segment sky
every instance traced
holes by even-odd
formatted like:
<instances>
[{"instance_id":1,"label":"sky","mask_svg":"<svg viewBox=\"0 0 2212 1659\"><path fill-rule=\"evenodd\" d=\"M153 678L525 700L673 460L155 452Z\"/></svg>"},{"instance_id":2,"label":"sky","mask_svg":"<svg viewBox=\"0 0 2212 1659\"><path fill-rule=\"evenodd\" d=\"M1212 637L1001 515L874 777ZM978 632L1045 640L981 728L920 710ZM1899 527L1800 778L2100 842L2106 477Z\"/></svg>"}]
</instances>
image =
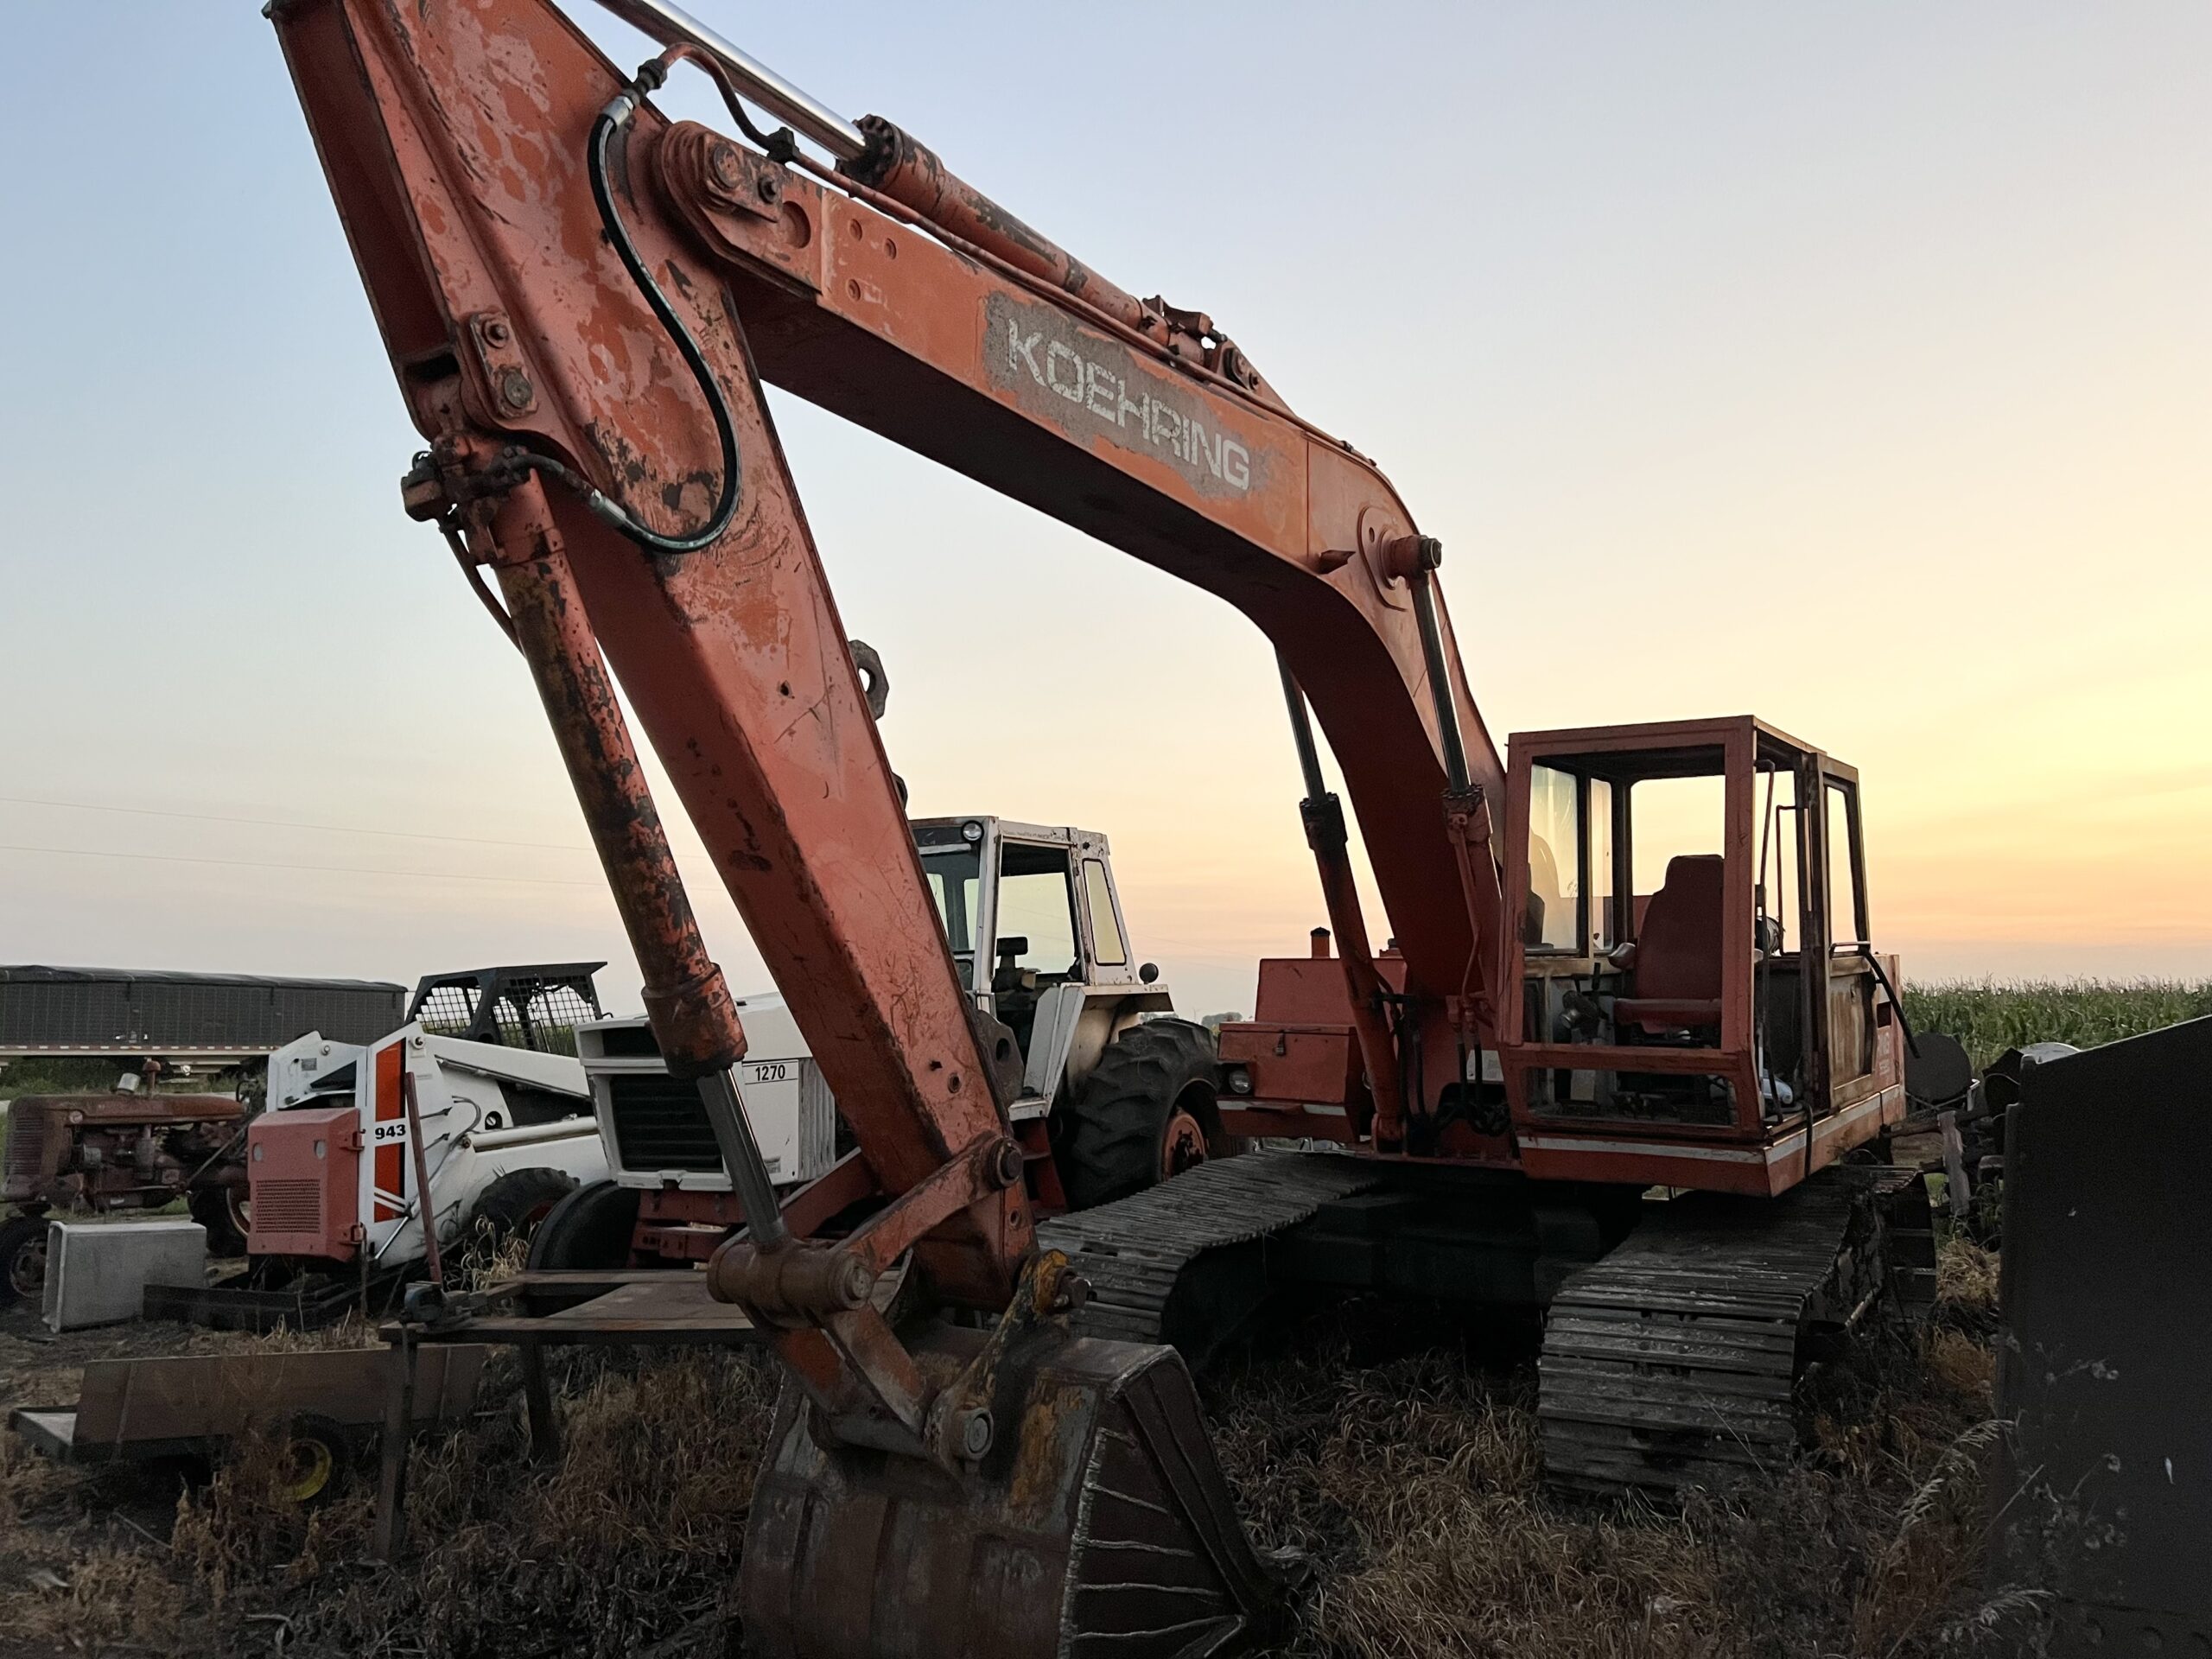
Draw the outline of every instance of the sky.
<instances>
[{"instance_id":1,"label":"sky","mask_svg":"<svg viewBox=\"0 0 2212 1659\"><path fill-rule=\"evenodd\" d=\"M1608 3L1122 4L1111 14L1025 3L791 7L692 0L721 32L848 115L880 111L1121 286L1211 313L1299 411L1376 457L1447 556L1443 579L1476 696L1494 732L1752 711L1859 766L1865 785L1872 931L1913 976L2212 975L2212 10L2197 0ZM402 516L395 483L416 447L271 34L251 0L10 0L0 24L20 74L0 107L9 256L0 262L0 960L395 978L486 962L607 957L609 1003L635 1008L637 978L529 685L429 531ZM1190 1013L1249 1008L1255 958L1300 950L1320 908L1295 809L1299 785L1268 643L1224 604L789 397L770 397L848 626L884 652L895 687L884 734L919 813L989 811L1108 834L1133 939ZM690 838L679 842L712 945L741 991L766 975ZM650 54L644 40L579 0L575 13L623 65ZM695 86L662 99L674 113L717 118Z\"/></svg>"}]
</instances>

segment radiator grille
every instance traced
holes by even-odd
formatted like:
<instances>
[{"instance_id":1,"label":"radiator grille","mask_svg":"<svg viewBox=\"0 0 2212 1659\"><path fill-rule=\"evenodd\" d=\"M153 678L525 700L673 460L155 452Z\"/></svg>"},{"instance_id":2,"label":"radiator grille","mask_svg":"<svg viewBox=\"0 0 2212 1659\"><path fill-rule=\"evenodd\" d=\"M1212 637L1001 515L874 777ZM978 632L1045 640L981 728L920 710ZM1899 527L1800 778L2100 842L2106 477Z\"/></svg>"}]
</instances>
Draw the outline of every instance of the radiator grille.
<instances>
[{"instance_id":1,"label":"radiator grille","mask_svg":"<svg viewBox=\"0 0 2212 1659\"><path fill-rule=\"evenodd\" d=\"M253 1182L251 1187L251 1224L256 1233L321 1234L322 1228L321 1184L314 1179L281 1178Z\"/></svg>"},{"instance_id":2,"label":"radiator grille","mask_svg":"<svg viewBox=\"0 0 2212 1659\"><path fill-rule=\"evenodd\" d=\"M676 1170L722 1173L722 1162L696 1084L659 1074L613 1077L609 1081L612 1123L621 1167L635 1171Z\"/></svg>"},{"instance_id":3,"label":"radiator grille","mask_svg":"<svg viewBox=\"0 0 2212 1659\"><path fill-rule=\"evenodd\" d=\"M5 1170L7 1178L35 1183L44 1174L43 1161L48 1122L48 1111L18 1103L0 1122L6 1125Z\"/></svg>"}]
</instances>

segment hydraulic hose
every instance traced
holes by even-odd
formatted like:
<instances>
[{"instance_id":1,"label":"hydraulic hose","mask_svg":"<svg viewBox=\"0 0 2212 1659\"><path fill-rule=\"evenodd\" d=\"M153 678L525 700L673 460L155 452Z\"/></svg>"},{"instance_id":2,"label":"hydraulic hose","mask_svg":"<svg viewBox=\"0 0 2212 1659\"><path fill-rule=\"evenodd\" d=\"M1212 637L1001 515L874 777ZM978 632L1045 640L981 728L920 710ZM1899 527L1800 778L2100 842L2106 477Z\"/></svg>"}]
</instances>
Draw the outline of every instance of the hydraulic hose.
<instances>
[{"instance_id":1,"label":"hydraulic hose","mask_svg":"<svg viewBox=\"0 0 2212 1659\"><path fill-rule=\"evenodd\" d=\"M631 278L690 367L712 415L720 446L722 476L718 502L705 524L687 535L668 536L657 532L565 463L536 451L524 451L521 460L576 493L593 513L639 546L655 553L678 555L702 550L719 539L732 523L741 498L741 471L733 419L721 387L701 347L651 274L635 246L616 207L610 181L609 155L616 134L625 131L647 88L633 84L612 99L594 122L588 145L588 172L594 199L608 238Z\"/></svg>"}]
</instances>

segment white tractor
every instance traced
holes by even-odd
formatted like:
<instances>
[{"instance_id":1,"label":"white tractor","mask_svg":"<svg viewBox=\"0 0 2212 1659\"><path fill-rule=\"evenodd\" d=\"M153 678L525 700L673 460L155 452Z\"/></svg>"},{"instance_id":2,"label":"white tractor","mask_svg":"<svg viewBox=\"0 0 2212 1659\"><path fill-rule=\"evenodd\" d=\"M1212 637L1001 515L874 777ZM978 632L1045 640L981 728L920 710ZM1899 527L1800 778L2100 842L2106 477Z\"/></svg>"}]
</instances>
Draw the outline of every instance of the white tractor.
<instances>
[{"instance_id":1,"label":"white tractor","mask_svg":"<svg viewBox=\"0 0 2212 1659\"><path fill-rule=\"evenodd\" d=\"M923 868L1030 1165L1040 1202L1052 1208L1084 1208L1130 1194L1204 1159L1219 1140L1215 1038L1205 1026L1173 1017L1172 998L1153 964L1135 962L1116 889L1107 839L1097 832L979 816L916 819L912 827ZM564 1201L535 1236L530 1263L545 1269L702 1261L738 1220L726 1173L695 1089L668 1077L646 1021L624 1019L582 1027L578 1049L592 1091L610 1179ZM749 1048L737 1071L740 1096L773 1179L786 1191L822 1178L848 1149L831 1096L781 997L768 994L740 1000Z\"/></svg>"}]
</instances>

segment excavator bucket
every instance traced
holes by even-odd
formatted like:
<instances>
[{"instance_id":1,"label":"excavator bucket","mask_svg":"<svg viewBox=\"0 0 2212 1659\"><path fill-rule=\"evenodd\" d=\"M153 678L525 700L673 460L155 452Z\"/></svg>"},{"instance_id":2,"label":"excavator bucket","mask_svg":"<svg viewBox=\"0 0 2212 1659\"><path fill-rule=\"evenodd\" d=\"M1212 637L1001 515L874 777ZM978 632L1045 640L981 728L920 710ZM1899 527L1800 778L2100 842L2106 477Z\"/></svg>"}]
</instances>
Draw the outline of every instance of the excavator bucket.
<instances>
[{"instance_id":1,"label":"excavator bucket","mask_svg":"<svg viewBox=\"0 0 2212 1659\"><path fill-rule=\"evenodd\" d=\"M994 1368L991 1449L957 1476L918 1459L827 1441L795 1388L786 1386L769 1455L756 1484L742 1567L743 1650L759 1659L823 1659L893 1655L901 1659L1137 1659L1230 1655L1264 1642L1281 1605L1276 1581L1249 1546L1207 1437L1189 1373L1175 1349L1041 1332L1009 1349ZM982 1349L983 1332L943 1326L912 1343L925 1369L957 1370Z\"/></svg>"}]
</instances>

